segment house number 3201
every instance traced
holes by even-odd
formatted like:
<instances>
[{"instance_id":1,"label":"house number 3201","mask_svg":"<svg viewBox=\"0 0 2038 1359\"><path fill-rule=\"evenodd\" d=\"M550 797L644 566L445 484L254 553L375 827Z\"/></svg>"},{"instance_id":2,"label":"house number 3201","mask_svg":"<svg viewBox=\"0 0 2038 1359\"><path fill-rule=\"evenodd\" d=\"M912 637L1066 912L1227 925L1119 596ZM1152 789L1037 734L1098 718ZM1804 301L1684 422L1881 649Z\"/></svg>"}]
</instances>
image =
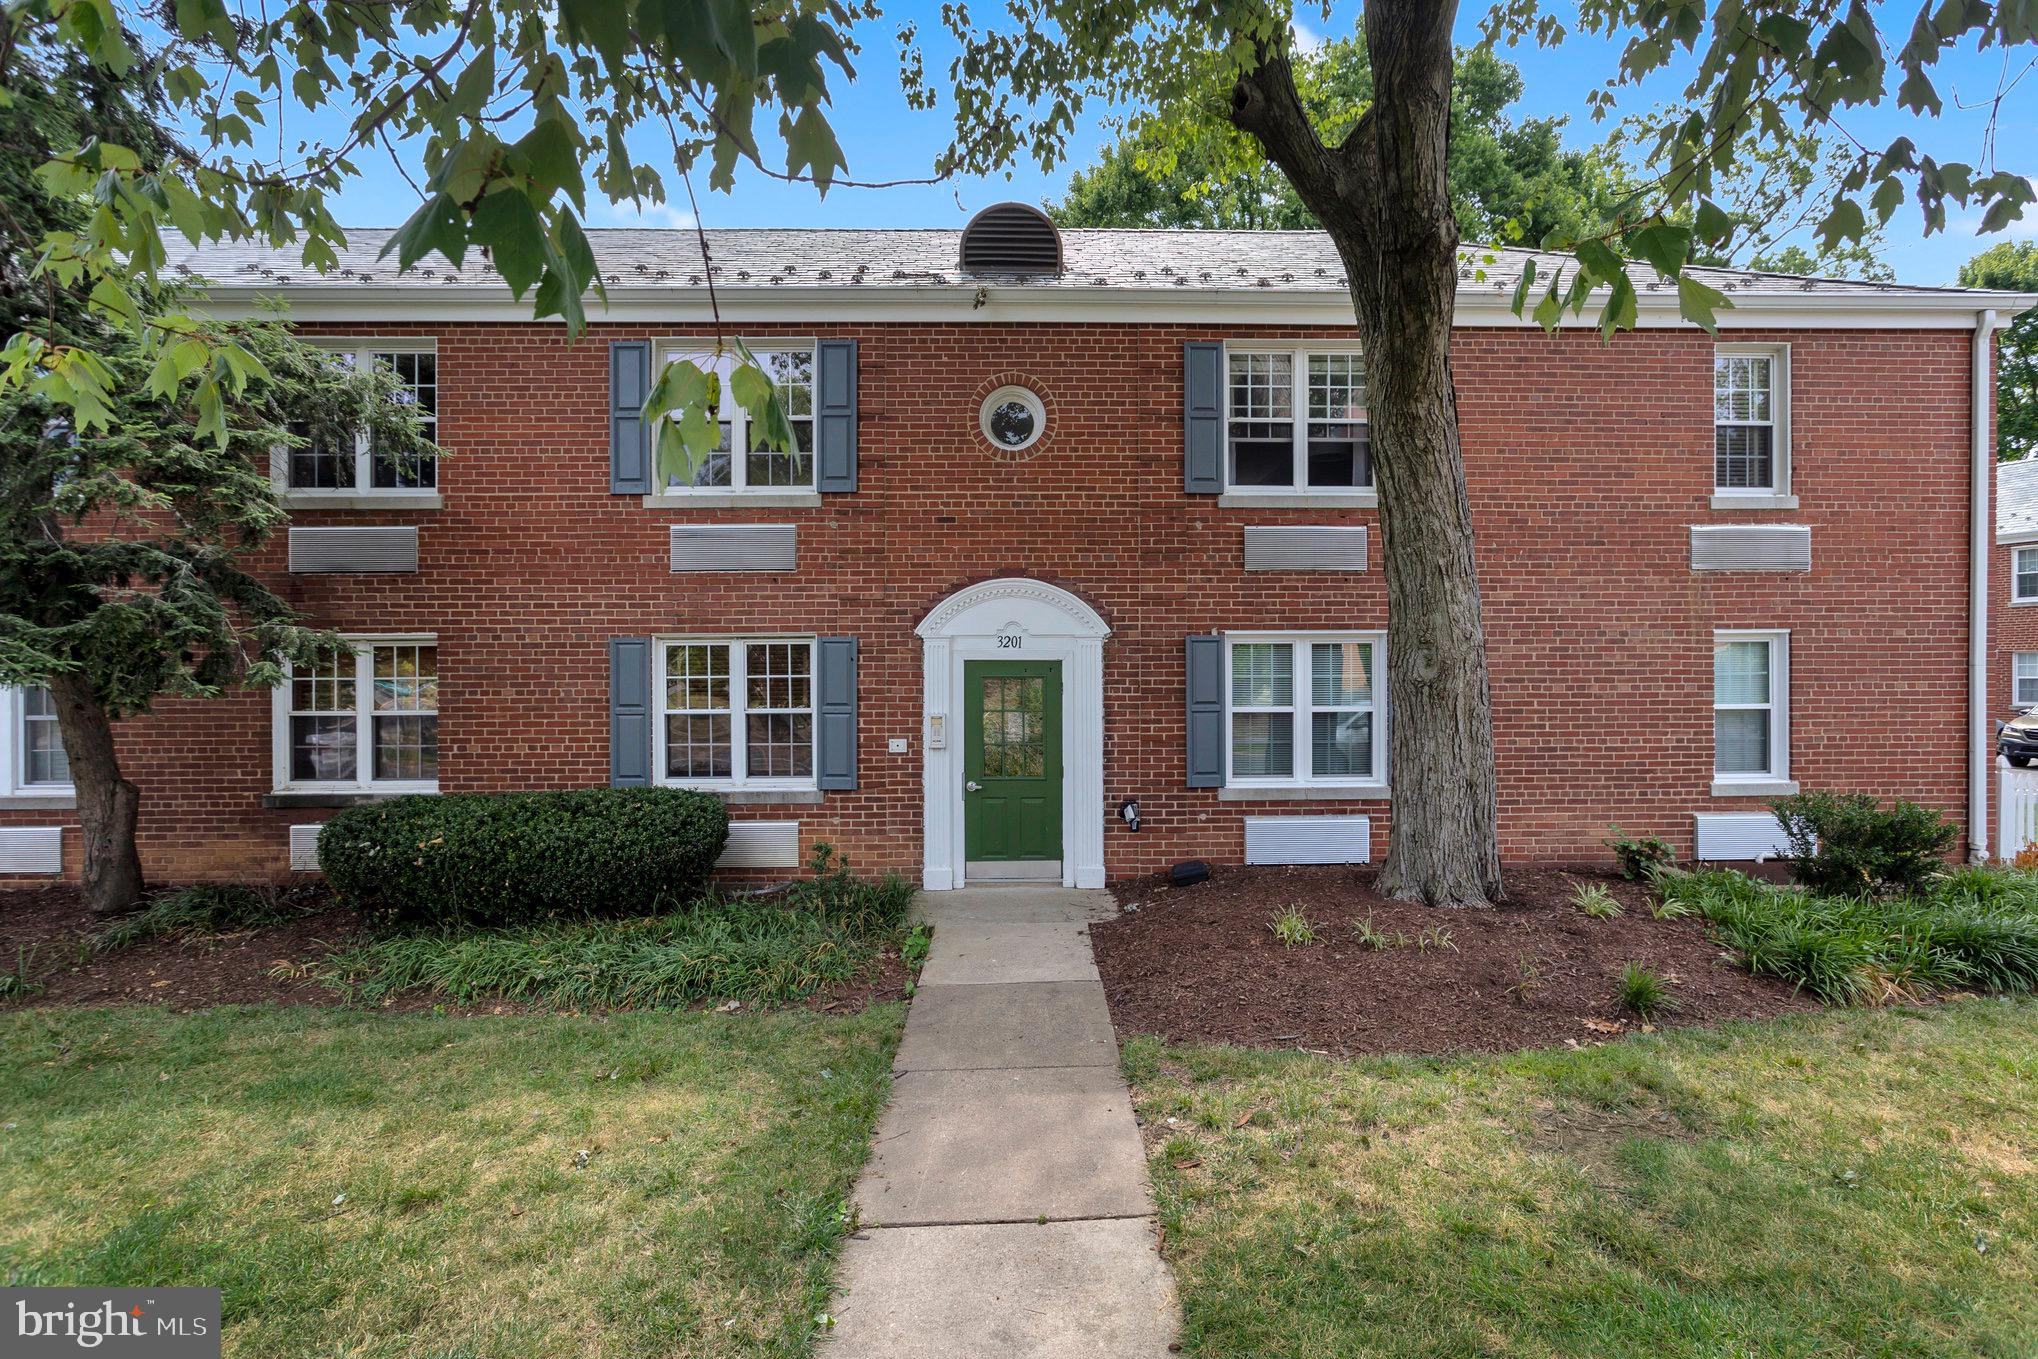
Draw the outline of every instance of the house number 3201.
<instances>
[{"instance_id":1,"label":"house number 3201","mask_svg":"<svg viewBox=\"0 0 2038 1359\"><path fill-rule=\"evenodd\" d=\"M996 645L998 649L1020 649L1024 643L1022 637L1015 635L1001 635L996 638Z\"/></svg>"}]
</instances>

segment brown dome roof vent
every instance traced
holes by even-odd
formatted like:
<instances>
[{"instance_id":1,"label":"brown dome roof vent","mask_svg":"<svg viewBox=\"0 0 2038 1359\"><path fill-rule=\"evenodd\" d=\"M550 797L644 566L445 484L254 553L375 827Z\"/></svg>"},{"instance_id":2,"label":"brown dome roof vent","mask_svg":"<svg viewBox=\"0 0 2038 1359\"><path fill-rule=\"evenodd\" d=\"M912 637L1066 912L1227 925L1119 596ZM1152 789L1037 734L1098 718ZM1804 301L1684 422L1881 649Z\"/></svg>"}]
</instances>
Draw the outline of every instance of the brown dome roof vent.
<instances>
[{"instance_id":1,"label":"brown dome roof vent","mask_svg":"<svg viewBox=\"0 0 2038 1359\"><path fill-rule=\"evenodd\" d=\"M966 273L985 275L1060 275L1063 271L1062 240L1053 222L1039 209L1026 204L1009 202L987 207L974 216L961 234L960 267Z\"/></svg>"}]
</instances>

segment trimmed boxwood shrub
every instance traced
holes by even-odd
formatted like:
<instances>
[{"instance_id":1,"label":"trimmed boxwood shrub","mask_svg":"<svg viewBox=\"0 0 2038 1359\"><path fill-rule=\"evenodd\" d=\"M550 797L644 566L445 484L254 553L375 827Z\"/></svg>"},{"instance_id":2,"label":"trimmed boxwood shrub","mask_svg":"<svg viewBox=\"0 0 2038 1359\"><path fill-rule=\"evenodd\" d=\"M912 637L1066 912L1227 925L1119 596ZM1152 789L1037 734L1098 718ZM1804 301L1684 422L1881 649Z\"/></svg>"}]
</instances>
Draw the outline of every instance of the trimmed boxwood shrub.
<instances>
[{"instance_id":1,"label":"trimmed boxwood shrub","mask_svg":"<svg viewBox=\"0 0 2038 1359\"><path fill-rule=\"evenodd\" d=\"M718 798L674 789L601 789L550 792L415 795L345 809L326 821L319 840L320 863L335 892L352 904L423 924L507 924L554 917L643 913L682 904L701 894L727 839L728 815Z\"/></svg>"}]
</instances>

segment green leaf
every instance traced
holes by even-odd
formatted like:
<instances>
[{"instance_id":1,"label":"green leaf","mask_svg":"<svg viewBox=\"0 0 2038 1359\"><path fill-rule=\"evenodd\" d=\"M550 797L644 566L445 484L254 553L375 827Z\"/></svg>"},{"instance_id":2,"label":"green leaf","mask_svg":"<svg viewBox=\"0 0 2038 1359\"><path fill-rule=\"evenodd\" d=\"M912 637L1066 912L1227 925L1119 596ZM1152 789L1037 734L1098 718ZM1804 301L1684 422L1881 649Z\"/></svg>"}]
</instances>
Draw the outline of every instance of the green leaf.
<instances>
[{"instance_id":1,"label":"green leaf","mask_svg":"<svg viewBox=\"0 0 2038 1359\"><path fill-rule=\"evenodd\" d=\"M1537 260L1532 256L1526 260L1511 302L1511 312L1518 317L1523 316L1526 302L1534 283L1538 269Z\"/></svg>"},{"instance_id":2,"label":"green leaf","mask_svg":"<svg viewBox=\"0 0 2038 1359\"><path fill-rule=\"evenodd\" d=\"M1635 326L1638 314L1638 301L1636 292L1626 273L1622 272L1614 277L1608 299L1602 310L1598 328L1603 341L1610 340L1616 330L1631 329Z\"/></svg>"},{"instance_id":3,"label":"green leaf","mask_svg":"<svg viewBox=\"0 0 2038 1359\"><path fill-rule=\"evenodd\" d=\"M1657 272L1667 278L1674 279L1680 275L1689 256L1693 233L1692 228L1668 222L1657 222L1628 234L1625 244L1632 253L1647 261Z\"/></svg>"},{"instance_id":4,"label":"green leaf","mask_svg":"<svg viewBox=\"0 0 2038 1359\"><path fill-rule=\"evenodd\" d=\"M458 203L445 194L437 194L422 204L390 238L379 253L378 258L387 257L392 251L397 252L399 271L408 271L417 261L436 251L458 267L463 261L467 243L466 219Z\"/></svg>"},{"instance_id":5,"label":"green leaf","mask_svg":"<svg viewBox=\"0 0 2038 1359\"><path fill-rule=\"evenodd\" d=\"M1700 282L1688 273L1678 279L1678 295L1680 314L1704 328L1709 333L1717 334L1717 322L1715 313L1719 310L1731 308L1732 303L1724 294Z\"/></svg>"},{"instance_id":6,"label":"green leaf","mask_svg":"<svg viewBox=\"0 0 2038 1359\"><path fill-rule=\"evenodd\" d=\"M1867 224L1862 207L1854 199L1842 197L1835 202L1820 225L1819 237L1822 249L1832 251L1844 242L1858 241L1867 234Z\"/></svg>"},{"instance_id":7,"label":"green leaf","mask_svg":"<svg viewBox=\"0 0 2038 1359\"><path fill-rule=\"evenodd\" d=\"M505 185L484 196L474 211L471 227L471 240L489 248L491 261L515 295L521 297L540 277L546 265L548 246L544 225L530 199L523 192Z\"/></svg>"},{"instance_id":8,"label":"green leaf","mask_svg":"<svg viewBox=\"0 0 2038 1359\"><path fill-rule=\"evenodd\" d=\"M1708 197L1699 202L1694 219L1694 229L1697 239L1711 245L1723 244L1733 232L1733 220L1730 214Z\"/></svg>"}]
</instances>

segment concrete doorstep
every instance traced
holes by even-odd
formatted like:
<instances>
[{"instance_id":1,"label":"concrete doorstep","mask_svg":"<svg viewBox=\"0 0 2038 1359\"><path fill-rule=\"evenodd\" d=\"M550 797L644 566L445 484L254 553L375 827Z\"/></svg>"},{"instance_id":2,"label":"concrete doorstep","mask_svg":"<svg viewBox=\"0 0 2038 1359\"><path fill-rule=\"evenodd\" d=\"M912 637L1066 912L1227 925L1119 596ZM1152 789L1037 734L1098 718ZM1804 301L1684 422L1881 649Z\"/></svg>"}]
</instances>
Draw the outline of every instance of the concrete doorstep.
<instances>
[{"instance_id":1,"label":"concrete doorstep","mask_svg":"<svg viewBox=\"0 0 2038 1359\"><path fill-rule=\"evenodd\" d=\"M1115 910L1107 893L1008 888L922 895L915 908L936 930L897 1057L893 1093L855 1197L863 1227L844 1247L830 1359L952 1359L980 1355L1016 1359L1160 1359L1178 1332L1178 1309L1171 1279L1158 1254L1144 1155L1087 935L1087 924Z\"/></svg>"}]
</instances>

